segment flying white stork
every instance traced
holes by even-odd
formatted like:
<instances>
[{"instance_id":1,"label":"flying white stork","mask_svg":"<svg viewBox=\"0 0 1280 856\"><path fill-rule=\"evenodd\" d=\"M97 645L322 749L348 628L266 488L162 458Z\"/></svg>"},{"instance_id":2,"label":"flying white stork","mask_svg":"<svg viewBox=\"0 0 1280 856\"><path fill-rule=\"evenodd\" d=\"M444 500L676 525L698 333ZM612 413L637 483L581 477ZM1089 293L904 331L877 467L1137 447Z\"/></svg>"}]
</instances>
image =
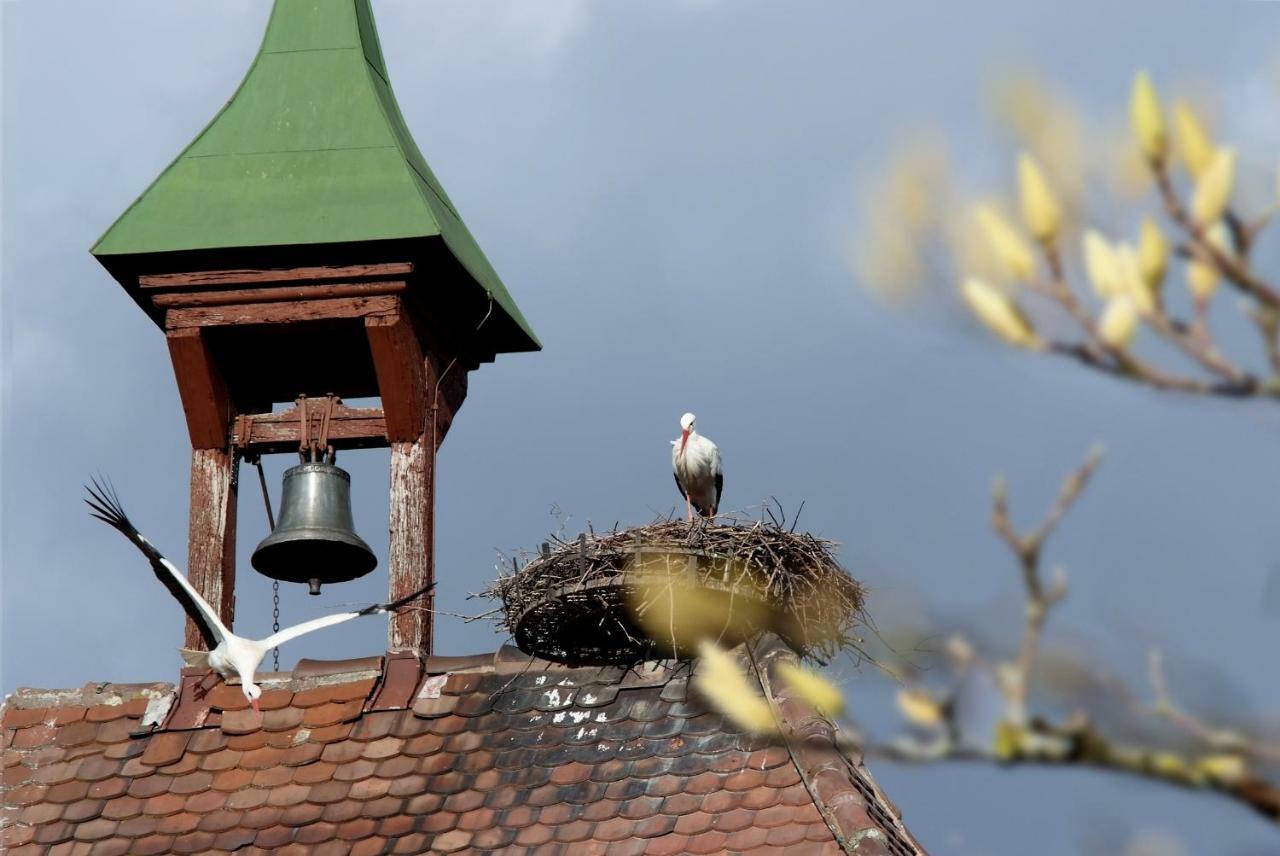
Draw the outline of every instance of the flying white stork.
<instances>
[{"instance_id":1,"label":"flying white stork","mask_svg":"<svg viewBox=\"0 0 1280 856\"><path fill-rule=\"evenodd\" d=\"M693 523L694 509L701 516L709 518L714 517L719 506L723 483L723 475L720 455L717 446L709 439L696 432L696 417L691 413L686 413L680 418L681 438L672 441L672 463L675 480L680 493L686 500L689 522Z\"/></svg>"},{"instance_id":2,"label":"flying white stork","mask_svg":"<svg viewBox=\"0 0 1280 856\"><path fill-rule=\"evenodd\" d=\"M393 602L374 604L357 611L338 613L314 619L283 629L262 640L253 640L235 635L220 620L216 612L191 585L184 574L158 551L130 522L109 482L100 485L95 478L92 487L85 486L91 497L84 500L93 510L91 514L124 534L150 561L154 573L182 605L189 616L195 621L211 650L207 652L179 649L185 661L192 666L207 666L226 680L236 674L240 679L243 693L255 711L260 711L259 700L263 690L254 682L255 673L267 653L273 648L302 635L363 616L393 612L428 592L434 583Z\"/></svg>"}]
</instances>

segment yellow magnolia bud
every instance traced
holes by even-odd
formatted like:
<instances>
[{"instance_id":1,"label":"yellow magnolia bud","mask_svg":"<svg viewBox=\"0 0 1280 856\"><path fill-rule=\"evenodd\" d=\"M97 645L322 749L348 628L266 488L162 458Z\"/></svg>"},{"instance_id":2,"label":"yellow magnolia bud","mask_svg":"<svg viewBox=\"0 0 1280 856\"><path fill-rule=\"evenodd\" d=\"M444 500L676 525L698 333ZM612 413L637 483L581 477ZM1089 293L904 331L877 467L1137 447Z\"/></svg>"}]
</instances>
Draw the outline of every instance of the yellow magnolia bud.
<instances>
[{"instance_id":1,"label":"yellow magnolia bud","mask_svg":"<svg viewBox=\"0 0 1280 856\"><path fill-rule=\"evenodd\" d=\"M1193 259L1188 264L1187 273L1188 285L1193 295L1200 301L1206 301L1212 297L1219 285L1218 273L1213 266Z\"/></svg>"},{"instance_id":2,"label":"yellow magnolia bud","mask_svg":"<svg viewBox=\"0 0 1280 856\"><path fill-rule=\"evenodd\" d=\"M1147 72L1141 71L1136 75L1132 91L1130 108L1131 122L1142 152L1149 160L1156 161L1161 160L1167 152L1168 140L1161 106L1157 92Z\"/></svg>"},{"instance_id":3,"label":"yellow magnolia bud","mask_svg":"<svg viewBox=\"0 0 1280 856\"><path fill-rule=\"evenodd\" d=\"M1189 287L1194 297L1200 301L1208 301L1216 292L1220 284L1220 278L1217 269L1212 263L1193 257L1187 264L1187 278ZM1213 224L1206 232L1206 241L1224 253L1230 253L1230 239L1226 226L1220 221Z\"/></svg>"},{"instance_id":4,"label":"yellow magnolia bud","mask_svg":"<svg viewBox=\"0 0 1280 856\"><path fill-rule=\"evenodd\" d=\"M1125 350L1130 346L1137 332L1139 320L1139 314L1133 300L1127 295L1117 295L1109 300L1098 323L1098 335L1106 345L1119 350Z\"/></svg>"},{"instance_id":5,"label":"yellow magnolia bud","mask_svg":"<svg viewBox=\"0 0 1280 856\"><path fill-rule=\"evenodd\" d=\"M1214 155L1214 147L1206 130L1195 113L1189 105L1180 101L1174 105L1174 119L1179 152L1188 171L1192 177L1199 177L1208 166Z\"/></svg>"},{"instance_id":6,"label":"yellow magnolia bud","mask_svg":"<svg viewBox=\"0 0 1280 856\"><path fill-rule=\"evenodd\" d=\"M1142 276L1138 253L1132 245L1122 244L1116 247L1116 254L1118 277L1120 285L1120 293L1129 298L1139 312L1145 314L1154 312L1157 308L1156 293Z\"/></svg>"},{"instance_id":7,"label":"yellow magnolia bud","mask_svg":"<svg viewBox=\"0 0 1280 856\"><path fill-rule=\"evenodd\" d=\"M993 742L993 752L997 758L1003 761L1008 761L1017 757L1022 745L1024 733L1023 729L1012 723L1001 720L996 726Z\"/></svg>"},{"instance_id":8,"label":"yellow magnolia bud","mask_svg":"<svg viewBox=\"0 0 1280 856\"><path fill-rule=\"evenodd\" d=\"M1149 288L1158 290L1164 278L1167 266L1169 252L1167 243L1159 227L1152 218L1146 217L1142 223L1139 242L1138 256L1140 273Z\"/></svg>"},{"instance_id":9,"label":"yellow magnolia bud","mask_svg":"<svg viewBox=\"0 0 1280 856\"><path fill-rule=\"evenodd\" d=\"M749 681L733 656L710 640L703 640L699 645L700 663L692 682L714 708L739 727L753 733L774 733L777 729L777 723L768 704L758 691L758 683Z\"/></svg>"},{"instance_id":10,"label":"yellow magnolia bud","mask_svg":"<svg viewBox=\"0 0 1280 856\"><path fill-rule=\"evenodd\" d=\"M1020 280L1029 280L1034 276L1035 268L1034 256L1030 248L1007 220L991 207L983 205L976 208L975 216L997 258L1012 276Z\"/></svg>"},{"instance_id":11,"label":"yellow magnolia bud","mask_svg":"<svg viewBox=\"0 0 1280 856\"><path fill-rule=\"evenodd\" d=\"M1039 349L1042 345L1031 323L1010 298L984 281L971 277L965 281L962 287L962 296L975 315L990 331L1009 344L1034 349Z\"/></svg>"},{"instance_id":12,"label":"yellow magnolia bud","mask_svg":"<svg viewBox=\"0 0 1280 856\"><path fill-rule=\"evenodd\" d=\"M1208 243L1226 255L1233 254L1231 234L1225 222L1220 220L1213 223L1205 232L1205 238Z\"/></svg>"},{"instance_id":13,"label":"yellow magnolia bud","mask_svg":"<svg viewBox=\"0 0 1280 856\"><path fill-rule=\"evenodd\" d=\"M1035 238L1044 243L1052 243L1061 225L1062 213L1057 201L1049 185L1036 162L1029 154L1023 153L1018 159L1018 175L1020 199L1024 219L1029 230Z\"/></svg>"},{"instance_id":14,"label":"yellow magnolia bud","mask_svg":"<svg viewBox=\"0 0 1280 856\"><path fill-rule=\"evenodd\" d=\"M1244 779L1248 772L1246 762L1239 755L1222 753L1202 756L1196 762L1196 767L1212 780L1230 785L1235 784Z\"/></svg>"},{"instance_id":15,"label":"yellow magnolia bud","mask_svg":"<svg viewBox=\"0 0 1280 856\"><path fill-rule=\"evenodd\" d=\"M1172 752L1154 752L1149 759L1150 766L1159 774L1167 777L1180 779L1186 777L1191 777L1195 774L1186 761L1180 756Z\"/></svg>"},{"instance_id":16,"label":"yellow magnolia bud","mask_svg":"<svg viewBox=\"0 0 1280 856\"><path fill-rule=\"evenodd\" d=\"M944 718L942 708L929 692L923 689L915 688L903 688L898 691L895 698L898 709L905 718L914 725L925 728L933 728L938 726L942 723Z\"/></svg>"},{"instance_id":17,"label":"yellow magnolia bud","mask_svg":"<svg viewBox=\"0 0 1280 856\"><path fill-rule=\"evenodd\" d=\"M839 689L819 675L807 669L787 662L779 663L779 671L793 690L821 714L831 716L838 716L844 711L844 699Z\"/></svg>"},{"instance_id":18,"label":"yellow magnolia bud","mask_svg":"<svg viewBox=\"0 0 1280 856\"><path fill-rule=\"evenodd\" d=\"M1192 200L1192 213L1196 222L1205 225L1218 220L1223 214L1227 206L1233 188L1235 168L1235 154L1232 148L1220 148L1216 152L1197 180Z\"/></svg>"},{"instance_id":19,"label":"yellow magnolia bud","mask_svg":"<svg viewBox=\"0 0 1280 856\"><path fill-rule=\"evenodd\" d=\"M1112 245L1102 234L1093 229L1087 229L1081 241L1086 273L1098 297L1105 300L1122 292L1117 260Z\"/></svg>"},{"instance_id":20,"label":"yellow magnolia bud","mask_svg":"<svg viewBox=\"0 0 1280 856\"><path fill-rule=\"evenodd\" d=\"M653 551L637 555L625 565L624 571L638 581L627 589L626 602L630 615L651 639L659 642L664 651L670 652L674 647L691 651L703 638L718 639L732 646L746 636L753 627L762 626L767 619L762 606L744 598L735 599L731 605L718 593L671 574L671 568L678 566L675 555ZM743 569L731 565L727 570L730 575L743 573Z\"/></svg>"}]
</instances>

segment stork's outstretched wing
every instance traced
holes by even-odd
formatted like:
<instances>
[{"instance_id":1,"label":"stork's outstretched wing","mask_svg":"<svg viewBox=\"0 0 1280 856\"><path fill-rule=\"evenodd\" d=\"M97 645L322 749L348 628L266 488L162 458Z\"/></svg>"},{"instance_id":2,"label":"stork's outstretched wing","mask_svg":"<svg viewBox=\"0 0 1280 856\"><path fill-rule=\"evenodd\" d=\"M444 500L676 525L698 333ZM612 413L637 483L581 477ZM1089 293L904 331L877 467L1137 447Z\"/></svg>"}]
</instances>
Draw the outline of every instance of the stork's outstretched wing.
<instances>
[{"instance_id":1,"label":"stork's outstretched wing","mask_svg":"<svg viewBox=\"0 0 1280 856\"><path fill-rule=\"evenodd\" d=\"M281 630L257 643L265 649L273 648L297 637L325 627L336 625L363 616L392 612L421 597L434 588L434 582L406 596L391 602L374 604L357 611L338 613L306 621Z\"/></svg>"},{"instance_id":2,"label":"stork's outstretched wing","mask_svg":"<svg viewBox=\"0 0 1280 856\"><path fill-rule=\"evenodd\" d=\"M104 479L101 484L95 477L91 486L85 486L90 496L83 500L92 508L91 515L118 530L140 549L148 559L156 576L182 605L187 614L200 628L202 637L210 648L217 647L230 632L221 622L215 610L200 596L181 571L162 555L130 522L109 480Z\"/></svg>"}]
</instances>

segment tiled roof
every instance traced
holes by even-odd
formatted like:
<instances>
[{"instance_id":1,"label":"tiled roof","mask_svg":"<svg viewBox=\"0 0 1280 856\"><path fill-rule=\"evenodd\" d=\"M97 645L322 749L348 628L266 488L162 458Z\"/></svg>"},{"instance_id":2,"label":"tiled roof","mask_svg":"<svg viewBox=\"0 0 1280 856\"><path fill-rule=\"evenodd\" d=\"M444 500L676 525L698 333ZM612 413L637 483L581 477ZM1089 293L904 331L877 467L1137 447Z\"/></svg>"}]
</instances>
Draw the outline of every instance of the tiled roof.
<instances>
[{"instance_id":1,"label":"tiled roof","mask_svg":"<svg viewBox=\"0 0 1280 856\"><path fill-rule=\"evenodd\" d=\"M4 708L3 841L11 854L46 852L117 854L245 852L302 853L455 853L681 854L686 853L923 854L858 759L834 748L834 727L781 686L774 666L795 654L776 641L756 651L789 742L744 735L705 706L689 686L689 663L651 663L632 670L570 667L531 658L511 648L472 657L389 656L337 662L302 661L292 673L264 674L260 715L247 708L240 690L200 670L184 670L180 684L92 685L73 691L20 690Z\"/></svg>"}]
</instances>

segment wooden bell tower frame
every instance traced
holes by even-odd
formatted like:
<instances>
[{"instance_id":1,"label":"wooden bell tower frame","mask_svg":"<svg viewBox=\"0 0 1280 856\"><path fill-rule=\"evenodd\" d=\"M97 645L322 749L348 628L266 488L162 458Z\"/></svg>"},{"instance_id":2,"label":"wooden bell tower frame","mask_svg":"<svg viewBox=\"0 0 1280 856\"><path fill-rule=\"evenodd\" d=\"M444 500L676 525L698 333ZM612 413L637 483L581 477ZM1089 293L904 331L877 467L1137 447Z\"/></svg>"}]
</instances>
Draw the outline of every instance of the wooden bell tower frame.
<instances>
[{"instance_id":1,"label":"wooden bell tower frame","mask_svg":"<svg viewBox=\"0 0 1280 856\"><path fill-rule=\"evenodd\" d=\"M334 407L328 418L327 437L334 449L390 447L389 598L404 596L434 580L434 479L436 454L467 391L467 372L476 367L427 333L427 320L416 316L404 294L414 267L408 262L281 269L216 270L139 276L139 287L163 317L164 329L192 443L188 571L192 583L230 625L234 615L235 536L237 507L237 466L240 458L297 450L304 441L298 407L277 413L236 404L236 378L230 378L214 351L245 347L240 329L271 333L287 329L303 334L294 341L308 342L307 332L335 323L362 325L374 374L356 391L368 394L368 380L374 381L380 407ZM388 650L431 651L432 613L411 609L390 619ZM185 644L196 649L204 646L197 629L189 620ZM322 419L321 407L310 408L309 421Z\"/></svg>"},{"instance_id":2,"label":"wooden bell tower frame","mask_svg":"<svg viewBox=\"0 0 1280 856\"><path fill-rule=\"evenodd\" d=\"M433 581L435 455L466 395L468 372L501 354L539 350L536 337L410 135L392 91L369 0L275 0L259 52L237 91L215 117L98 240L91 252L165 334L192 444L188 572L194 586L233 625L238 461L264 454L295 451L323 434L335 450L390 447L389 594L393 600ZM431 652L431 612L408 610L390 620L389 649ZM324 406L273 412L273 407L302 397L324 397ZM347 407L329 397L378 399L375 407ZM199 649L204 643L189 621L185 644Z\"/></svg>"}]
</instances>

